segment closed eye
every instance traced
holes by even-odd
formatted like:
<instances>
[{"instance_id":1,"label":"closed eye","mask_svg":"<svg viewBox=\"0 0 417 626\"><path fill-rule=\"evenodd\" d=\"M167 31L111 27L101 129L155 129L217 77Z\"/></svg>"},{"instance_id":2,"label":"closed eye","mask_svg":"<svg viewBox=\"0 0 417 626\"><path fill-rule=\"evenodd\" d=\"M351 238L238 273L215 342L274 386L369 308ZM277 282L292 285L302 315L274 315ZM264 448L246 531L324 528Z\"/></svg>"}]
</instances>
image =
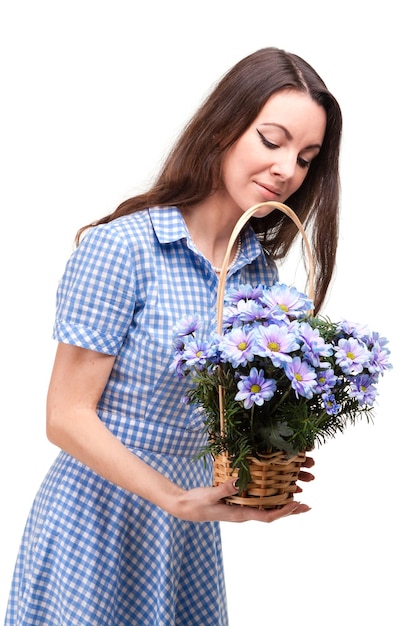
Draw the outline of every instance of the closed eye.
<instances>
[{"instance_id":1,"label":"closed eye","mask_svg":"<svg viewBox=\"0 0 417 626\"><path fill-rule=\"evenodd\" d=\"M272 142L267 139L266 138L257 128L256 130L261 141L264 146L272 150L279 149L280 147L279 145ZM309 168L310 164L311 166L311 161L306 160L301 157L298 157L297 162L300 168L305 169Z\"/></svg>"},{"instance_id":2,"label":"closed eye","mask_svg":"<svg viewBox=\"0 0 417 626\"><path fill-rule=\"evenodd\" d=\"M307 168L310 166L310 162L300 157L298 157L297 161L299 166L302 168Z\"/></svg>"},{"instance_id":3,"label":"closed eye","mask_svg":"<svg viewBox=\"0 0 417 626\"><path fill-rule=\"evenodd\" d=\"M262 134L260 130L256 129L257 134L258 133L259 137L262 142L264 146L270 150L277 150L280 146L277 144L270 141ZM299 166L303 169L308 169L306 168L310 167L311 162L304 159L300 157L298 157L297 162Z\"/></svg>"},{"instance_id":4,"label":"closed eye","mask_svg":"<svg viewBox=\"0 0 417 626\"><path fill-rule=\"evenodd\" d=\"M279 145L273 143L266 139L266 138L257 128L256 130L257 132L263 145L270 149L278 149L279 147Z\"/></svg>"}]
</instances>

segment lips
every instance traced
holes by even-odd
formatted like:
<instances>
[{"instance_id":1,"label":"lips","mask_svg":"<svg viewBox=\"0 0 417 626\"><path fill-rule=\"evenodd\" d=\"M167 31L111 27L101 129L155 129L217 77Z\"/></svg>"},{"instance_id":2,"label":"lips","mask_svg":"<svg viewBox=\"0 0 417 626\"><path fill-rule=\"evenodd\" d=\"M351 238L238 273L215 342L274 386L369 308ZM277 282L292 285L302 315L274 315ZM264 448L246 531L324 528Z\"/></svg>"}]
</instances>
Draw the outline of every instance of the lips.
<instances>
[{"instance_id":1,"label":"lips","mask_svg":"<svg viewBox=\"0 0 417 626\"><path fill-rule=\"evenodd\" d=\"M265 195L265 194L270 195L274 197L279 196L282 194L282 190L276 188L272 186L268 185L255 181L255 184L260 188L261 192Z\"/></svg>"}]
</instances>

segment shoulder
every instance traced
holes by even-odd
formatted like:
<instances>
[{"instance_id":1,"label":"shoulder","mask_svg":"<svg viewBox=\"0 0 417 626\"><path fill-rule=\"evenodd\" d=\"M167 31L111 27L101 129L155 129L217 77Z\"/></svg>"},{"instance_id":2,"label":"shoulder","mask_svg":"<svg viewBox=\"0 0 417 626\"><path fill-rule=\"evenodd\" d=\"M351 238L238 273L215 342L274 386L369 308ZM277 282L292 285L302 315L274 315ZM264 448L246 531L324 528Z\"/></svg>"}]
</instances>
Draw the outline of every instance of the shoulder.
<instances>
[{"instance_id":1,"label":"shoulder","mask_svg":"<svg viewBox=\"0 0 417 626\"><path fill-rule=\"evenodd\" d=\"M96 232L98 237L111 239L128 244L136 241L139 239L145 239L151 227L151 223L149 209L145 209L132 214L120 217L106 224L102 224L94 227L90 231Z\"/></svg>"},{"instance_id":2,"label":"shoulder","mask_svg":"<svg viewBox=\"0 0 417 626\"><path fill-rule=\"evenodd\" d=\"M132 214L120 217L106 224L102 224L94 227L88 231L86 237L93 237L92 233L96 232L94 237L111 240L136 248L138 245L151 245L155 240L161 243L165 243L176 240L184 235L184 221L178 208L174 206L166 207L150 207L136 212Z\"/></svg>"},{"instance_id":3,"label":"shoulder","mask_svg":"<svg viewBox=\"0 0 417 626\"><path fill-rule=\"evenodd\" d=\"M87 230L80 243L76 251L77 256L103 256L110 255L110 257L117 256L136 256L144 247L147 248L149 244L152 227L148 210L144 210L134 214L118 218L108 223L94 226Z\"/></svg>"}]
</instances>

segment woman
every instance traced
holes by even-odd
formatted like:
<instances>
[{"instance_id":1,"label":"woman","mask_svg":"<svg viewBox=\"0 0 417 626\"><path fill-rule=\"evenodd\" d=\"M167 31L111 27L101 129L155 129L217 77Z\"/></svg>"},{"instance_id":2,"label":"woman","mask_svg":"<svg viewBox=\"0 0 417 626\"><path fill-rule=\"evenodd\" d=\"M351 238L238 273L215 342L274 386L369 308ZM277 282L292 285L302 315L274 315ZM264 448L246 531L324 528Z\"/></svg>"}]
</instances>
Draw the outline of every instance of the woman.
<instances>
[{"instance_id":1,"label":"woman","mask_svg":"<svg viewBox=\"0 0 417 626\"><path fill-rule=\"evenodd\" d=\"M111 214L81 229L77 235L77 248L69 260L58 291L54 337L59 341L47 398L47 437L62 449L41 486L29 517L17 561L5 625L55 625L227 625L227 612L218 521L271 521L310 510L308 506L295 501L279 510L262 510L225 505L221 499L238 491L232 481L213 488L211 464L193 460L205 438L200 412L180 402L185 389L170 370L172 330L178 320L191 311L200 314L207 333L212 329L218 274L232 230L243 211L267 199L288 203L311 230L316 267L316 312L323 302L334 268L337 242L339 184L338 173L341 121L340 108L315 71L299 57L271 47L250 54L225 75L182 133L150 191L125 201ZM228 275L228 285L270 283L276 279L276 261L285 257L297 233L290 219L268 207L252 218L241 234ZM314 477L306 470L300 478L309 481Z\"/></svg>"}]
</instances>

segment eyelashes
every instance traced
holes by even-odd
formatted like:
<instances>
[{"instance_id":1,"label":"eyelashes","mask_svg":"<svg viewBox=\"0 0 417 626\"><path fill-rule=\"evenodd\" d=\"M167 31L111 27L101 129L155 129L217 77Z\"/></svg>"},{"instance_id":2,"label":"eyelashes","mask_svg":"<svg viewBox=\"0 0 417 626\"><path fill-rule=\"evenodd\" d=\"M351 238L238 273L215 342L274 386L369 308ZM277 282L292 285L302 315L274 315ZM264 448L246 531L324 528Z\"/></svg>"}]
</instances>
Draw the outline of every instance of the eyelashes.
<instances>
[{"instance_id":1,"label":"eyelashes","mask_svg":"<svg viewBox=\"0 0 417 626\"><path fill-rule=\"evenodd\" d=\"M265 136L257 129L256 130L261 141L267 148L272 149L278 149L279 147L279 145L273 143L267 140Z\"/></svg>"},{"instance_id":2,"label":"eyelashes","mask_svg":"<svg viewBox=\"0 0 417 626\"><path fill-rule=\"evenodd\" d=\"M300 167L304 169L309 167L310 166L310 162L306 161L307 160L300 158L302 157L298 157L297 162Z\"/></svg>"},{"instance_id":3,"label":"eyelashes","mask_svg":"<svg viewBox=\"0 0 417 626\"><path fill-rule=\"evenodd\" d=\"M280 146L279 145L269 141L266 138L257 128L256 131L263 145L267 148L271 150L275 150L280 148ZM309 167L310 166L310 162L300 157L297 158L297 163L301 168L305 169Z\"/></svg>"}]
</instances>

